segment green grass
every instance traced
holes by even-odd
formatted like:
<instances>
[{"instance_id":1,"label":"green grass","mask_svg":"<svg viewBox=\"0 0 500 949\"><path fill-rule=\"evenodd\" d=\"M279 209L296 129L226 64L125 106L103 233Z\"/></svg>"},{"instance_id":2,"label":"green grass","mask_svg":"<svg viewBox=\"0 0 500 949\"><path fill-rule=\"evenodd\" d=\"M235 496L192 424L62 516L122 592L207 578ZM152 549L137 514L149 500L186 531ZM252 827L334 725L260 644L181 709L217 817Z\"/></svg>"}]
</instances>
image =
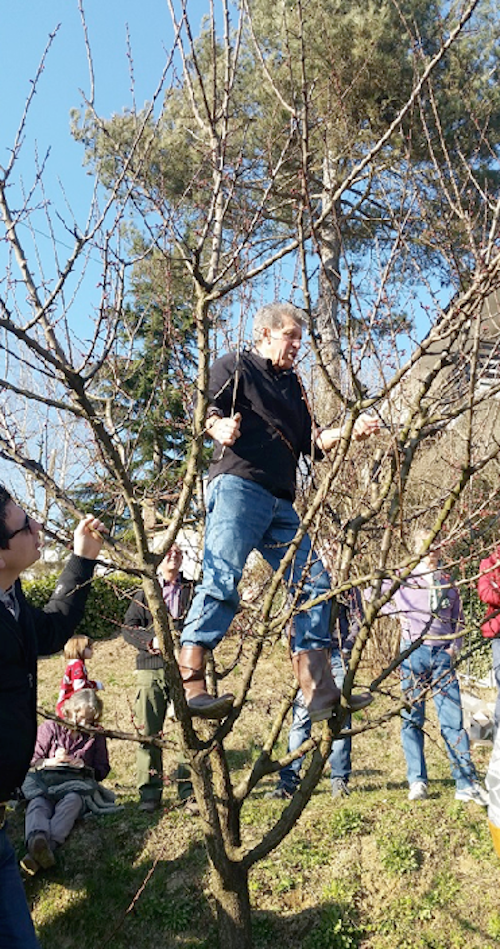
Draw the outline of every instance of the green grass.
<instances>
[{"instance_id":1,"label":"green grass","mask_svg":"<svg viewBox=\"0 0 500 949\"><path fill-rule=\"evenodd\" d=\"M410 839L404 834L382 838L377 841L377 846L379 850L381 864L388 874L398 876L402 874L414 872L420 868L422 862L419 850Z\"/></svg>"},{"instance_id":2,"label":"green grass","mask_svg":"<svg viewBox=\"0 0 500 949\"><path fill-rule=\"evenodd\" d=\"M351 806L346 806L332 816L330 823L330 831L333 837L340 839L364 832L368 832L368 823L365 816L358 810Z\"/></svg>"},{"instance_id":3,"label":"green grass","mask_svg":"<svg viewBox=\"0 0 500 949\"><path fill-rule=\"evenodd\" d=\"M305 939L303 943L303 949L358 949L361 931L352 919L347 906L331 905L322 910L317 926Z\"/></svg>"},{"instance_id":4,"label":"green grass","mask_svg":"<svg viewBox=\"0 0 500 949\"><path fill-rule=\"evenodd\" d=\"M500 916L498 894L500 863L494 852L484 810L455 802L453 785L435 721L430 714L427 743L430 795L428 801L409 803L397 720L355 738L350 798L332 800L328 775L324 775L296 827L277 849L252 869L249 882L252 909L254 949L443 949L498 949L500 945ZM151 949L218 949L214 902L200 819L189 818L178 804L175 782L165 784L164 809L152 817L137 811L134 749L118 742L109 742L113 771L107 785L115 786L122 812L80 823L57 856L57 867L26 882L42 949ZM120 640L98 643L90 674L105 681L106 725L127 728L134 695L131 652ZM242 810L243 845L253 846L279 817L287 802L266 799L263 794L276 784L276 776L269 776L254 791ZM259 752L271 719L262 713L256 700L232 739L231 762L240 777ZM62 661L57 658L40 662L41 699L50 704ZM23 814L15 811L10 821L10 833L21 857ZM178 763L177 732L171 728L172 749L165 754L165 771L171 775ZM270 660L262 689L268 709L277 678ZM489 749L473 750L480 776L486 771ZM258 680L252 690L258 698Z\"/></svg>"}]
</instances>

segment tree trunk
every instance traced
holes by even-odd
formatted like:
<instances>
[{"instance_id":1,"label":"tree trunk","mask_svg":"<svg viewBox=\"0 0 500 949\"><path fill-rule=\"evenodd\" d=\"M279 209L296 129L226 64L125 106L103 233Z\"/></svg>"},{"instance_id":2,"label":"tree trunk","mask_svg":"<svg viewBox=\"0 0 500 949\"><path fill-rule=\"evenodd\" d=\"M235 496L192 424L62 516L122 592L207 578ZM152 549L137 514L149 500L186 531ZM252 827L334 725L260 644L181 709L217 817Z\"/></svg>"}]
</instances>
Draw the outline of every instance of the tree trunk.
<instances>
[{"instance_id":1,"label":"tree trunk","mask_svg":"<svg viewBox=\"0 0 500 949\"><path fill-rule=\"evenodd\" d=\"M338 292L340 281L340 264L341 242L339 221L340 215L340 206L331 204L331 196L335 183L335 177L328 158L325 158L323 169L323 183L322 212L329 211L318 233L321 264L319 279L319 291L317 305L315 309L315 326L321 360L328 375L337 388L342 388L340 359L341 335L338 318ZM338 411L338 400L323 372L320 371L316 385L316 401L315 410L316 416L321 424L331 425Z\"/></svg>"},{"instance_id":2,"label":"tree trunk","mask_svg":"<svg viewBox=\"0 0 500 949\"><path fill-rule=\"evenodd\" d=\"M219 949L252 949L251 920L250 902L248 886L248 872L238 864L231 864L228 872L223 876L212 864L212 890L216 903L219 943Z\"/></svg>"},{"instance_id":3,"label":"tree trunk","mask_svg":"<svg viewBox=\"0 0 500 949\"><path fill-rule=\"evenodd\" d=\"M340 360L340 339L336 319L338 304L335 292L328 277L322 272L319 281L319 293L315 316L315 323L318 340L319 349L323 365L333 383L338 389L342 389L342 384ZM321 425L331 425L338 412L339 400L321 369L317 375L317 379L315 387L315 414ZM324 242L321 249L327 249ZM328 263L333 263L332 257Z\"/></svg>"}]
</instances>

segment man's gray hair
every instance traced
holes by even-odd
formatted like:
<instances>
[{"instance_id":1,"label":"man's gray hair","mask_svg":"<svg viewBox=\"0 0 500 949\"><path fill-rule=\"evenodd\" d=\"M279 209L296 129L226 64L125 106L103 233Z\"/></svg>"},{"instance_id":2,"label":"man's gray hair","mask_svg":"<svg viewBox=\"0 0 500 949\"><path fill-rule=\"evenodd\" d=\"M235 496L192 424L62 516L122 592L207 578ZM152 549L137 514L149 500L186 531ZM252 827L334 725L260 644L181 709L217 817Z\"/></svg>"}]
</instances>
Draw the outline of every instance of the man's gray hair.
<instances>
[{"instance_id":1,"label":"man's gray hair","mask_svg":"<svg viewBox=\"0 0 500 949\"><path fill-rule=\"evenodd\" d=\"M304 311L288 303L274 303L264 305L258 309L255 315L253 323L253 336L254 344L258 344L263 339L263 330L266 328L273 330L278 330L282 328L283 322L283 318L289 318L301 327L305 324L304 315Z\"/></svg>"}]
</instances>

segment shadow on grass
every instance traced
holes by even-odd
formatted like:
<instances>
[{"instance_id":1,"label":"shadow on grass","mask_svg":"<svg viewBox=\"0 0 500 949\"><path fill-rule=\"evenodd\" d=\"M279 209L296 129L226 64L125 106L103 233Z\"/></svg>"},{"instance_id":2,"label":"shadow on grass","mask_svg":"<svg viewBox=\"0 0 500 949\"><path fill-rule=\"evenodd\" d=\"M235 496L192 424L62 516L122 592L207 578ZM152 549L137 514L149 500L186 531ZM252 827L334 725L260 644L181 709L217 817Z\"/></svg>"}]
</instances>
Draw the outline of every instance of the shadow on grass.
<instances>
[{"instance_id":1,"label":"shadow on grass","mask_svg":"<svg viewBox=\"0 0 500 949\"><path fill-rule=\"evenodd\" d=\"M356 949L360 943L364 931L358 925L355 911L344 904L333 902L325 902L312 909L307 909L292 915L282 916L268 912L257 912L253 914L252 923L253 945L254 949L273 949L277 946L285 946L289 949L345 949Z\"/></svg>"},{"instance_id":2,"label":"shadow on grass","mask_svg":"<svg viewBox=\"0 0 500 949\"><path fill-rule=\"evenodd\" d=\"M167 800L164 811L147 816L138 811L136 802L127 802L120 813L86 821L76 826L65 846L58 852L56 868L27 881L28 900L33 904L36 925L42 949L152 949L217 949L218 942L209 882L207 860L201 833L201 822L188 816L184 809ZM312 840L307 848L294 842L292 856L283 848L280 860L273 856L272 880L266 897L267 908L253 910L253 949L275 949L282 946L292 949L352 949L367 945L367 919L358 919L355 901L336 901L337 891L313 907L303 908L292 899L283 901L278 885L282 866L291 867L291 887L300 867L307 869L306 857L328 866L326 854L317 852L318 844ZM387 919L385 926L408 927L408 949L423 945L420 934L436 926L435 914L442 915L441 904L450 894L449 872L444 871L440 892L434 876L427 896L420 889L415 907L408 907L408 894L394 907L394 919ZM22 855L22 812L11 820L11 838ZM457 915L457 927L462 935L469 925L474 933L480 932L480 923L469 923ZM446 795L454 785L448 778L434 782ZM356 835L356 828L346 824L348 843ZM331 843L329 838L323 844L328 852ZM446 944L429 942L440 949ZM422 916L422 903L429 916ZM400 919L404 909L408 918ZM460 838L461 825L455 829ZM332 870L326 870L326 881Z\"/></svg>"},{"instance_id":3,"label":"shadow on grass","mask_svg":"<svg viewBox=\"0 0 500 949\"><path fill-rule=\"evenodd\" d=\"M145 815L138 812L136 804L128 803L119 813L78 823L67 842L57 853L57 867L26 880L26 888L42 949L150 949L153 945L167 949L217 949L218 943L213 902L210 897L207 860L199 823L188 816L182 808L174 806L164 814ZM347 907L325 902L316 908L285 915L277 911L253 911L253 947L260 949L282 945L294 949L324 949L333 933L340 933L352 949L357 946L358 927ZM11 837L21 856L24 813L14 814Z\"/></svg>"},{"instance_id":4,"label":"shadow on grass","mask_svg":"<svg viewBox=\"0 0 500 949\"><path fill-rule=\"evenodd\" d=\"M360 778L364 779L368 777L380 777L386 774L385 770L373 768L363 768L361 769L352 769L350 773L350 778Z\"/></svg>"},{"instance_id":5,"label":"shadow on grass","mask_svg":"<svg viewBox=\"0 0 500 949\"><path fill-rule=\"evenodd\" d=\"M182 946L204 949L216 944L212 914L204 894L207 859L199 828L182 806L175 805L150 815L139 812L136 804L129 803L118 813L79 822L62 848L58 849L56 866L25 881L27 896L33 912L37 933L42 949L106 949L139 949L157 945L165 949ZM24 851L22 840L24 813L14 814L10 835L20 857Z\"/></svg>"}]
</instances>

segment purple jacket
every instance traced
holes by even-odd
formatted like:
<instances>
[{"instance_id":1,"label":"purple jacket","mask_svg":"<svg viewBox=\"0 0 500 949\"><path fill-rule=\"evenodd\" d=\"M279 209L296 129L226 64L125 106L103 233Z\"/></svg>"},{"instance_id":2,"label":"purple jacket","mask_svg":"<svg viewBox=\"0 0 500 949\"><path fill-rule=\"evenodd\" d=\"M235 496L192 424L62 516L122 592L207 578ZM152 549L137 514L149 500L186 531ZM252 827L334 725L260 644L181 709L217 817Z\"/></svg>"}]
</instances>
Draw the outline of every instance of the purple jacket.
<instances>
[{"instance_id":1,"label":"purple jacket","mask_svg":"<svg viewBox=\"0 0 500 949\"><path fill-rule=\"evenodd\" d=\"M82 760L86 766L93 768L96 780L101 781L109 774L110 766L106 742L104 735L88 735L73 731L61 723L50 720L46 720L38 727L32 766L40 759L50 758L54 756L57 749L62 747L71 756Z\"/></svg>"},{"instance_id":2,"label":"purple jacket","mask_svg":"<svg viewBox=\"0 0 500 949\"><path fill-rule=\"evenodd\" d=\"M402 639L406 642L413 642L424 634L423 644L431 646L444 646L458 652L462 645L461 632L465 625L460 595L449 575L441 571L434 588L434 594L437 599L437 606L432 609L430 599L433 574L427 566L421 563L401 585L387 604L381 609L381 613L397 616L401 623ZM388 593L392 585L392 580L383 580L381 588L382 594ZM366 600L372 600L374 596L373 588L369 588L365 593ZM449 637L456 637L452 641Z\"/></svg>"}]
</instances>

